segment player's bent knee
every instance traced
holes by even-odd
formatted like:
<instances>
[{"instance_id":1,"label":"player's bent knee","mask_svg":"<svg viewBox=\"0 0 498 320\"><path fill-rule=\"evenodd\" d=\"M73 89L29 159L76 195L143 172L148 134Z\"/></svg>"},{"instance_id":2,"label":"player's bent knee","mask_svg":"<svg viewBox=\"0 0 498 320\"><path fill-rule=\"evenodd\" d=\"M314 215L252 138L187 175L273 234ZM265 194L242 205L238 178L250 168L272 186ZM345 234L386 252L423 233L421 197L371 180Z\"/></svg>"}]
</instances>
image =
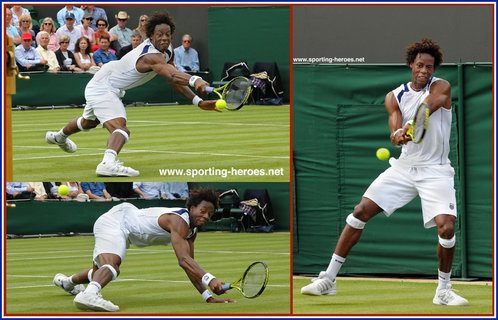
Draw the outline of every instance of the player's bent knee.
<instances>
[{"instance_id":1,"label":"player's bent knee","mask_svg":"<svg viewBox=\"0 0 498 320\"><path fill-rule=\"evenodd\" d=\"M92 281L93 269L90 269L87 275L89 282L90 282Z\"/></svg>"},{"instance_id":2,"label":"player's bent knee","mask_svg":"<svg viewBox=\"0 0 498 320\"><path fill-rule=\"evenodd\" d=\"M440 245L445 248L449 249L454 247L456 243L456 238L454 234L453 237L450 239L445 239L438 236L439 242Z\"/></svg>"},{"instance_id":3,"label":"player's bent knee","mask_svg":"<svg viewBox=\"0 0 498 320\"><path fill-rule=\"evenodd\" d=\"M115 280L119 274L119 273L114 267L109 264L106 264L100 267L103 268L105 267L109 269L113 275L112 280Z\"/></svg>"},{"instance_id":4,"label":"player's bent knee","mask_svg":"<svg viewBox=\"0 0 498 320\"><path fill-rule=\"evenodd\" d=\"M366 222L364 222L358 219L351 213L346 219L346 223L355 229L364 229Z\"/></svg>"},{"instance_id":5,"label":"player's bent knee","mask_svg":"<svg viewBox=\"0 0 498 320\"><path fill-rule=\"evenodd\" d=\"M124 136L125 140L125 142L126 144L129 140L129 132L126 128L126 131L122 129L116 129L113 131L113 135L114 133L118 133Z\"/></svg>"},{"instance_id":6,"label":"player's bent knee","mask_svg":"<svg viewBox=\"0 0 498 320\"><path fill-rule=\"evenodd\" d=\"M91 129L96 127L96 125L94 126L88 124L90 124L87 120L82 117L79 117L77 120L77 126L79 130L84 131L88 131Z\"/></svg>"}]
</instances>

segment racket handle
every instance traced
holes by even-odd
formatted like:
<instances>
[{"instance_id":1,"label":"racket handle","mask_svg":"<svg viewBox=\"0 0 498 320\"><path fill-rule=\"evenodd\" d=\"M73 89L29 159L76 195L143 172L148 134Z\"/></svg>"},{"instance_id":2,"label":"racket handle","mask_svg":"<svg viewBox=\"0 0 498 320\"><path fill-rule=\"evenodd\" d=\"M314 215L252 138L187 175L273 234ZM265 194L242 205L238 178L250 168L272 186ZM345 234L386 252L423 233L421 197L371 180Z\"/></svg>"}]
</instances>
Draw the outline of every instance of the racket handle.
<instances>
[{"instance_id":1,"label":"racket handle","mask_svg":"<svg viewBox=\"0 0 498 320\"><path fill-rule=\"evenodd\" d=\"M226 284L222 285L222 290L226 291L232 289L231 284Z\"/></svg>"},{"instance_id":2,"label":"racket handle","mask_svg":"<svg viewBox=\"0 0 498 320\"><path fill-rule=\"evenodd\" d=\"M215 88L213 87L207 86L206 88L205 86L205 91L209 93L212 93L213 92Z\"/></svg>"}]
</instances>

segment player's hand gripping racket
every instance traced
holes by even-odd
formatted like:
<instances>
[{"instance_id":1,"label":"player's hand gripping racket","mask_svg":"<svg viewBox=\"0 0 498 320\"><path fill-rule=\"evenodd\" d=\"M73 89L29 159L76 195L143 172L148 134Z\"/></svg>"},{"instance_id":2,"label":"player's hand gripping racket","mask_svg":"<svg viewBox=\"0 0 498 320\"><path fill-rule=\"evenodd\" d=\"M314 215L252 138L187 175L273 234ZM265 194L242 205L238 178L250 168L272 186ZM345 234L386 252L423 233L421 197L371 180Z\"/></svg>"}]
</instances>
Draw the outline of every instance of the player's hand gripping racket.
<instances>
[{"instance_id":1,"label":"player's hand gripping racket","mask_svg":"<svg viewBox=\"0 0 498 320\"><path fill-rule=\"evenodd\" d=\"M224 291L234 288L238 289L246 298L255 298L259 296L264 290L267 284L269 275L269 270L266 264L263 262L258 261L253 263L249 266L241 277L235 282L230 284L226 284L221 287Z\"/></svg>"},{"instance_id":2,"label":"player's hand gripping racket","mask_svg":"<svg viewBox=\"0 0 498 320\"><path fill-rule=\"evenodd\" d=\"M430 113L430 107L425 103L421 103L417 109L415 115L411 124L409 128L406 133L406 134L410 136L413 142L417 144L422 141L427 129L427 126Z\"/></svg>"},{"instance_id":3,"label":"player's hand gripping racket","mask_svg":"<svg viewBox=\"0 0 498 320\"><path fill-rule=\"evenodd\" d=\"M226 109L233 111L241 109L247 101L250 95L252 88L252 84L250 80L246 78L242 77L236 77L221 87L217 88L210 87L206 87L205 91L209 93L213 92L217 94L220 98L226 101Z\"/></svg>"}]
</instances>

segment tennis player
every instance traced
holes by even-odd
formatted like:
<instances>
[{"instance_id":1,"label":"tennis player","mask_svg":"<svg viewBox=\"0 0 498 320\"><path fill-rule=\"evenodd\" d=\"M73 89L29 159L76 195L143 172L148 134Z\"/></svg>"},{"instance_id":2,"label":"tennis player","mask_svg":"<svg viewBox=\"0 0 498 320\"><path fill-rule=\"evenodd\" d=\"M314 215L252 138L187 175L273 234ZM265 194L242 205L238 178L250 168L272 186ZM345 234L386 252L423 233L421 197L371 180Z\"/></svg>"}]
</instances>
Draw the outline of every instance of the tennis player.
<instances>
[{"instance_id":1,"label":"tennis player","mask_svg":"<svg viewBox=\"0 0 498 320\"><path fill-rule=\"evenodd\" d=\"M455 248L455 221L457 213L454 185L454 171L448 158L450 133L452 120L451 105L451 85L445 80L431 76L443 61L439 45L430 39L425 38L420 42L416 42L407 47L406 60L412 71L411 82L403 84L386 95L385 104L389 117L390 138L393 145L403 147L399 159L390 158L390 167L376 178L366 191L360 202L346 219L346 223L326 271L322 271L312 283L302 288L300 293L311 295L336 295L336 277L350 250L359 240L365 224L373 217L383 211L387 217L419 195L421 199L424 225L425 228L438 227L438 241L437 254L439 262L439 281L433 301L434 304L454 306L467 305L468 301L454 292L450 283L451 270ZM414 144L406 133L417 108L423 102L429 106L431 114L428 121L428 127L424 138L420 144Z\"/></svg>"},{"instance_id":2,"label":"tennis player","mask_svg":"<svg viewBox=\"0 0 498 320\"><path fill-rule=\"evenodd\" d=\"M129 203L125 203L115 206L96 220L93 231L95 239L95 243L93 255L93 268L84 270L69 277L59 273L54 278L54 284L70 294L75 295L74 302L76 307L83 310L106 311L118 311L119 307L101 296L100 290L119 275L119 268L125 256L126 249L132 244L139 247L172 244L179 263L204 300L209 303L222 303L235 302L230 299L221 299L213 297L207 287L213 292L219 295L225 292L222 288L223 283L211 274L204 271L194 259L194 244L197 234L197 228L206 224L219 206L219 196L210 188L202 188L191 191L186 204L187 209L158 207L139 209ZM89 283L85 290L84 283Z\"/></svg>"},{"instance_id":3,"label":"tennis player","mask_svg":"<svg viewBox=\"0 0 498 320\"><path fill-rule=\"evenodd\" d=\"M142 85L158 74L168 79L170 86L202 109L220 111L215 108L215 101L204 101L190 90L188 86L194 87L197 92L206 93L205 89L209 84L199 77L186 74L177 70L174 65L174 53L171 45L172 35L175 30L175 24L168 12L155 12L149 19L146 26L146 33L149 38L121 59L107 63L97 72L87 85L85 91L86 104L82 116L72 120L58 132L46 132L46 142L57 145L66 152L72 153L77 150L76 144L67 137L73 134L94 128L101 122L110 134L102 162L96 167L96 174L100 176L123 176L134 177L139 175L139 171L129 167L125 167L122 162L116 160L117 155L125 143L128 142L130 133L126 125L127 118L125 109L121 99L124 95L126 90Z\"/></svg>"}]
</instances>

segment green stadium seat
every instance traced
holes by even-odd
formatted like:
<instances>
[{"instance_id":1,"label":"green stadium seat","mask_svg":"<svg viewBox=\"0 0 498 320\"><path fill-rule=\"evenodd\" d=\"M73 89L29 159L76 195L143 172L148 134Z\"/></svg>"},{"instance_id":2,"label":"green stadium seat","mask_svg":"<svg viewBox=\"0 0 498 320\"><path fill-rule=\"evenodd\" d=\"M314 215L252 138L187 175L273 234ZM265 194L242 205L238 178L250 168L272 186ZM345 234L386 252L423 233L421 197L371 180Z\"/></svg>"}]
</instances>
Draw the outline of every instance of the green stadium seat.
<instances>
[{"instance_id":1,"label":"green stadium seat","mask_svg":"<svg viewBox=\"0 0 498 320\"><path fill-rule=\"evenodd\" d=\"M33 20L33 21L38 20L38 12L34 7L34 6L27 5L23 5L23 8L27 9L30 13L31 17Z\"/></svg>"}]
</instances>

